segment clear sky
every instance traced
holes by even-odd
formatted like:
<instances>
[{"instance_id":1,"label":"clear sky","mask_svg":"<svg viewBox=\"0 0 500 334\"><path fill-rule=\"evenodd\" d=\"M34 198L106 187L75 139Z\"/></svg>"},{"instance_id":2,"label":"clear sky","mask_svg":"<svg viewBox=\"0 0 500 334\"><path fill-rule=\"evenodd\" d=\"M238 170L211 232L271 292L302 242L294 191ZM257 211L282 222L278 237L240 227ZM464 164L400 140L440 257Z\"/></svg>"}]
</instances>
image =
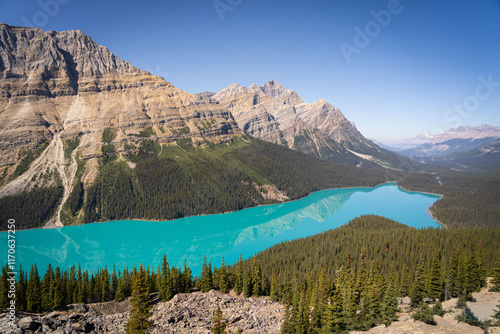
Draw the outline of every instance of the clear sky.
<instances>
[{"instance_id":1,"label":"clear sky","mask_svg":"<svg viewBox=\"0 0 500 334\"><path fill-rule=\"evenodd\" d=\"M235 82L248 86L254 82L260 85L272 79L296 91L308 104L322 98L341 109L366 137L387 141L415 136L420 133L436 133L461 125L500 124L500 0L383 0L203 0L121 1L71 0L10 1L0 0L0 21L11 25L36 26L45 30L79 29L123 59L142 69L161 76L178 87L191 93L219 90Z\"/></svg>"}]
</instances>

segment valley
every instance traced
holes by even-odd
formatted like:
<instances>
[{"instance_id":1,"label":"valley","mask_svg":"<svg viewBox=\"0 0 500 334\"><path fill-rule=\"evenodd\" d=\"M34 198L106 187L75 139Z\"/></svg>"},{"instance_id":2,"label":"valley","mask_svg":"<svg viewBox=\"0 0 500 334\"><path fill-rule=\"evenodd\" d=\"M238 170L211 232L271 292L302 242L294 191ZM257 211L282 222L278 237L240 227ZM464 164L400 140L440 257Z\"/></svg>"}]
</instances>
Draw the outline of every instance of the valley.
<instances>
[{"instance_id":1,"label":"valley","mask_svg":"<svg viewBox=\"0 0 500 334\"><path fill-rule=\"evenodd\" d=\"M141 326L136 333L161 332L169 322L181 327L201 325L208 332L208 316L215 312L214 303L223 302L225 311L237 303L239 315L230 318L232 330L263 331L290 333L345 333L395 323L409 308L414 319L432 325L429 319L442 313L439 307L427 307L454 299L467 306L490 278L492 293L500 289L499 237L500 215L500 192L498 128L488 125L451 129L439 135L418 137L397 148L385 148L366 138L340 110L322 98L309 104L296 92L273 80L245 87L235 83L217 92L187 93L167 81L121 59L80 30L49 31L0 23L0 232L0 251L6 254L12 249L7 230L10 220L16 221L16 275L17 311L25 312L13 332L60 331L72 327L76 318L79 332L133 332L129 326ZM4 311L9 305L9 273L13 270L4 261L0 281L0 306ZM171 314L173 304L186 308L197 300L192 312ZM483 320L471 323L486 330L496 324ZM111 305L119 310L105 315L99 309ZM8 316L6 311L0 317L0 327ZM68 319L59 312L75 311ZM90 308L98 311L92 316L83 311ZM405 310L397 307L405 299Z\"/></svg>"}]
</instances>

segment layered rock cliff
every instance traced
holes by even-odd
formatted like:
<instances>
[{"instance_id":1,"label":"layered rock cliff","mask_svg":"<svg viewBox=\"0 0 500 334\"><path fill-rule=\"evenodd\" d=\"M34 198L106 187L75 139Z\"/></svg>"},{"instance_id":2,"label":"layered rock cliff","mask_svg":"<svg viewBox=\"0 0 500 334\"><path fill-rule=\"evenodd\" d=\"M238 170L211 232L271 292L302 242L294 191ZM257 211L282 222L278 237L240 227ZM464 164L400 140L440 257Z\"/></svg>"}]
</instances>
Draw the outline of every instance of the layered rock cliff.
<instances>
[{"instance_id":1,"label":"layered rock cliff","mask_svg":"<svg viewBox=\"0 0 500 334\"><path fill-rule=\"evenodd\" d=\"M137 146L148 137L158 143L171 143L179 139L189 140L194 143L217 142L226 142L241 132L230 113L215 102L200 98L178 89L165 80L138 69L115 56L106 48L99 45L81 31L45 31L35 28L15 27L0 23L0 157L0 181L5 184L0 190L0 197L41 185L63 184L67 196L77 167L75 157L86 160L103 157L103 146L117 154ZM22 160L29 154L36 159L30 166L29 170L20 176L13 175ZM108 128L108 136L103 135Z\"/></svg>"},{"instance_id":2,"label":"layered rock cliff","mask_svg":"<svg viewBox=\"0 0 500 334\"><path fill-rule=\"evenodd\" d=\"M305 103L302 99L294 90L288 89L273 80L261 86L253 84L247 88L235 83L225 88L219 92L210 94L206 92L198 94L201 99L217 101L232 113L238 125L245 133L267 141L284 145L327 160L361 166L375 167L386 166L396 167L379 156L384 150L365 138L341 112L340 110L322 99L310 104Z\"/></svg>"}]
</instances>

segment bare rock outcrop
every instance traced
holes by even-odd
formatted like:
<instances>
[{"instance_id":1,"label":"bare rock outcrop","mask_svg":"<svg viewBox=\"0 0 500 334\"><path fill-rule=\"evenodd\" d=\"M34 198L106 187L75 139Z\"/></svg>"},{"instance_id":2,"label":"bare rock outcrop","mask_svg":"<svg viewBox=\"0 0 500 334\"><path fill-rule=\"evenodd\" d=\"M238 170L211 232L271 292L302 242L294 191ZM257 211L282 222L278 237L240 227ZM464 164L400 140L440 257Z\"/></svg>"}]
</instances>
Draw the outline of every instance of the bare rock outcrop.
<instances>
[{"instance_id":1,"label":"bare rock outcrop","mask_svg":"<svg viewBox=\"0 0 500 334\"><path fill-rule=\"evenodd\" d=\"M15 27L0 23L0 156L0 172L7 167L14 166L21 160L21 152L38 148L45 142L53 140L58 134L62 139L79 138L83 144L78 147L80 157L87 159L101 155L102 135L105 128L111 128L117 133L112 143L119 153L127 143L137 143L144 139L136 136L143 129L151 127L151 138L160 143L167 143L185 137L200 141L205 138L215 142L227 141L240 132L231 114L214 101L208 101L178 89L161 78L139 69L113 55L106 47L99 45L81 31L46 31L36 28ZM208 121L211 127L203 127ZM190 129L180 132L176 129Z\"/></svg>"},{"instance_id":2,"label":"bare rock outcrop","mask_svg":"<svg viewBox=\"0 0 500 334\"><path fill-rule=\"evenodd\" d=\"M196 292L176 295L170 302L159 302L153 307L151 319L154 324L149 328L147 333L163 334L174 333L211 333L212 320L217 306L221 308L224 317L229 323L228 329L234 332L238 329L245 333L265 334L279 333L284 313L284 308L281 304L270 301L268 297L246 298L221 293L213 290L207 293ZM13 328L9 325L6 312L0 315L0 332L7 334L30 333L56 333L64 334L69 333L122 334L126 332L126 324L129 318L130 305L129 301L111 302L84 305L80 304L70 305L67 312L52 312L44 315L22 313Z\"/></svg>"},{"instance_id":3,"label":"bare rock outcrop","mask_svg":"<svg viewBox=\"0 0 500 334\"><path fill-rule=\"evenodd\" d=\"M356 164L363 160L361 156L348 151L355 147L359 151L365 152L364 148L376 152L381 149L361 135L351 122L345 118L341 111L322 99L310 104L305 103L302 99L294 90L288 89L276 81L272 80L259 87L254 83L247 88L235 83L210 96L231 112L240 128L246 133L255 137L271 142L284 145L319 157L328 160ZM205 97L205 93L200 93Z\"/></svg>"}]
</instances>

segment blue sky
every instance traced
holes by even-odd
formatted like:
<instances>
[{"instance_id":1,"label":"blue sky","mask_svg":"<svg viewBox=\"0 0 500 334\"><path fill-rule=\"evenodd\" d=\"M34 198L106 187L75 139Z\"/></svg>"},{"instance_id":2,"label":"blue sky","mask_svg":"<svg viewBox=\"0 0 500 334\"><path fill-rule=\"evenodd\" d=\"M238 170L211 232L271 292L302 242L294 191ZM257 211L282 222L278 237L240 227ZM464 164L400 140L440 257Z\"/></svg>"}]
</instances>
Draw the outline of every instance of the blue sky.
<instances>
[{"instance_id":1,"label":"blue sky","mask_svg":"<svg viewBox=\"0 0 500 334\"><path fill-rule=\"evenodd\" d=\"M297 91L307 103L323 98L341 109L366 137L387 141L415 136L420 133L436 133L461 125L500 124L500 0L444 0L440 1L422 0L314 0L304 1L286 0L203 0L123 1L69 0L12 1L0 0L0 23L37 26L45 30L60 30L79 29L123 59L140 68L161 76L178 87L191 93L203 91L217 91L235 82L248 86L254 82L260 85L271 79Z\"/></svg>"}]
</instances>

